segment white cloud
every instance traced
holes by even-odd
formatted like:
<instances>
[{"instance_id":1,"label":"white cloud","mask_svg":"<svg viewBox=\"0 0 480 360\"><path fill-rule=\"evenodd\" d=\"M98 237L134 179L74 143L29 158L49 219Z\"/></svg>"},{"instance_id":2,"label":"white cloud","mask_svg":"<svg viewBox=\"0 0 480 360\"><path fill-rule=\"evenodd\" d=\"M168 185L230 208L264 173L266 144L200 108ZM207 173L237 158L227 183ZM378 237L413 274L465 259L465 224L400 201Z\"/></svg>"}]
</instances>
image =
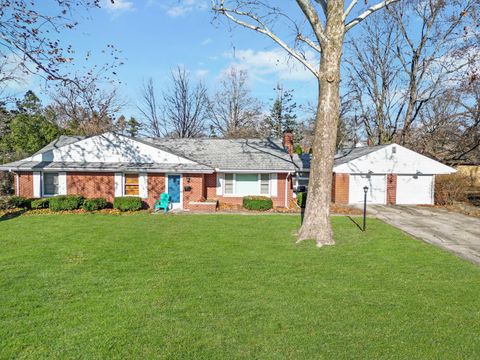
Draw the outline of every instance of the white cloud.
<instances>
[{"instance_id":1,"label":"white cloud","mask_svg":"<svg viewBox=\"0 0 480 360\"><path fill-rule=\"evenodd\" d=\"M200 78L204 78L208 75L209 71L206 69L197 69L195 73L196 77Z\"/></svg>"},{"instance_id":2,"label":"white cloud","mask_svg":"<svg viewBox=\"0 0 480 360\"><path fill-rule=\"evenodd\" d=\"M167 8L166 12L168 16L173 17L179 17L187 15L187 14L197 10L207 10L207 5L206 1L202 0L182 0L177 2L177 5L172 6Z\"/></svg>"},{"instance_id":3,"label":"white cloud","mask_svg":"<svg viewBox=\"0 0 480 360\"><path fill-rule=\"evenodd\" d=\"M205 46L211 43L212 43L213 40L211 38L207 38L203 40L200 44L203 46Z\"/></svg>"},{"instance_id":4,"label":"white cloud","mask_svg":"<svg viewBox=\"0 0 480 360\"><path fill-rule=\"evenodd\" d=\"M263 82L268 80L267 78L271 76L277 76L279 80L304 81L309 81L314 79L313 75L300 63L295 59L289 58L288 54L281 49L277 49L265 51L258 51L251 49L237 50L233 56L230 52L224 56L232 59L231 65L248 70L250 76L254 80ZM306 51L305 56L310 63L317 64L317 59L315 53L311 51Z\"/></svg>"},{"instance_id":5,"label":"white cloud","mask_svg":"<svg viewBox=\"0 0 480 360\"><path fill-rule=\"evenodd\" d=\"M111 0L103 0L103 6L105 9L111 13L117 14L125 12L135 10L133 1L125 0L115 0L112 4Z\"/></svg>"}]
</instances>

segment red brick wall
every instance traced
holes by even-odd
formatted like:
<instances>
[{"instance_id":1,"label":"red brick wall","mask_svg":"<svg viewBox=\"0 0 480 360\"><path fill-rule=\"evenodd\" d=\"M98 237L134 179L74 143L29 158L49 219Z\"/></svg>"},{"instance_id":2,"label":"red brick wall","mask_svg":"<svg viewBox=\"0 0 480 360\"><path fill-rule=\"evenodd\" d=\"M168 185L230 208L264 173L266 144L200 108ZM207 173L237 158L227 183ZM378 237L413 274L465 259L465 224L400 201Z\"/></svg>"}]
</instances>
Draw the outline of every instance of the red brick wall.
<instances>
[{"instance_id":1,"label":"red brick wall","mask_svg":"<svg viewBox=\"0 0 480 360\"><path fill-rule=\"evenodd\" d=\"M114 173L105 173L97 172L99 173L85 172L67 172L67 194L75 194L82 195L87 198L101 197L106 198L107 201L112 202L114 198Z\"/></svg>"},{"instance_id":2,"label":"red brick wall","mask_svg":"<svg viewBox=\"0 0 480 360\"><path fill-rule=\"evenodd\" d=\"M348 204L349 200L349 174L335 173L334 172L332 180L332 202L339 204Z\"/></svg>"},{"instance_id":3,"label":"red brick wall","mask_svg":"<svg viewBox=\"0 0 480 360\"><path fill-rule=\"evenodd\" d=\"M293 200L293 187L292 180L291 176L286 180L288 173L278 173L277 176L277 196L272 198L273 203L275 207L285 207L285 183L287 180L287 207ZM204 193L207 199L217 199L223 203L235 205L241 205L243 201L243 197L218 196L216 192L216 173L214 174L205 174L205 189Z\"/></svg>"},{"instance_id":4,"label":"red brick wall","mask_svg":"<svg viewBox=\"0 0 480 360\"><path fill-rule=\"evenodd\" d=\"M396 204L397 180L397 175L395 174L388 174L387 177L387 204L390 205L394 205Z\"/></svg>"},{"instance_id":5,"label":"red brick wall","mask_svg":"<svg viewBox=\"0 0 480 360\"><path fill-rule=\"evenodd\" d=\"M204 185L205 181L204 180L204 174L183 174L183 206L186 210L190 208L189 203L190 201L197 202L201 200L204 196L206 192L206 189ZM185 191L185 186L191 186L191 191Z\"/></svg>"},{"instance_id":6,"label":"red brick wall","mask_svg":"<svg viewBox=\"0 0 480 360\"><path fill-rule=\"evenodd\" d=\"M14 179L15 183L14 186L15 190L15 194L21 196L28 198L32 198L33 196L33 173L31 172L18 172ZM17 176L19 180L18 182L20 189L17 188Z\"/></svg>"},{"instance_id":7,"label":"red brick wall","mask_svg":"<svg viewBox=\"0 0 480 360\"><path fill-rule=\"evenodd\" d=\"M155 201L159 199L161 194L165 192L165 173L148 173L147 178L148 198L144 200L147 204L149 208L153 208Z\"/></svg>"},{"instance_id":8,"label":"red brick wall","mask_svg":"<svg viewBox=\"0 0 480 360\"><path fill-rule=\"evenodd\" d=\"M216 173L212 173L214 174L205 174L205 197L209 199L213 199L217 198L216 189Z\"/></svg>"}]
</instances>

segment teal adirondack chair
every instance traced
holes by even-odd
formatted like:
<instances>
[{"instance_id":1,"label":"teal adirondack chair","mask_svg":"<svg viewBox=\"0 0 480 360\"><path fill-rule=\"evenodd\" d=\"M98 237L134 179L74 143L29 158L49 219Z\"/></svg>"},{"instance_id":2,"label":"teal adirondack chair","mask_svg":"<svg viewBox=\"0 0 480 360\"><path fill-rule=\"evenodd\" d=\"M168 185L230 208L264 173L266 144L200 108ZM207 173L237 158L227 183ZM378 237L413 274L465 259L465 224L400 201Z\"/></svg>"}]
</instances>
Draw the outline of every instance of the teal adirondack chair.
<instances>
[{"instance_id":1,"label":"teal adirondack chair","mask_svg":"<svg viewBox=\"0 0 480 360\"><path fill-rule=\"evenodd\" d=\"M169 207L171 201L170 196L168 193L162 193L159 200L156 200L154 207L154 211L158 211L161 209L163 209L165 214L168 211Z\"/></svg>"}]
</instances>

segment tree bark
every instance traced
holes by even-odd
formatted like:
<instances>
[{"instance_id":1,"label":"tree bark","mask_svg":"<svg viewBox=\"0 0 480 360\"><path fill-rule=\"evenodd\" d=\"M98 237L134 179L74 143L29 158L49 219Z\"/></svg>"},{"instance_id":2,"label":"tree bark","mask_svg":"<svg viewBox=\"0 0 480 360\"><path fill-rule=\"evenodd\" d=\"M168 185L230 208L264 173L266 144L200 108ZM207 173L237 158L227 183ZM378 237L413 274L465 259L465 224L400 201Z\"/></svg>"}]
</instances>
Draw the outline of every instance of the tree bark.
<instances>
[{"instance_id":1,"label":"tree bark","mask_svg":"<svg viewBox=\"0 0 480 360\"><path fill-rule=\"evenodd\" d=\"M310 170L310 181L304 219L298 235L298 240L314 239L318 247L334 244L333 234L330 221L330 208L332 184L332 174L336 143L337 129L340 113L340 98L339 94L340 78L340 66L345 29L342 17L344 6L343 1L329 1L328 6L328 18L325 31L328 40L322 48L322 53L319 72L319 95L315 126L315 132Z\"/></svg>"}]
</instances>

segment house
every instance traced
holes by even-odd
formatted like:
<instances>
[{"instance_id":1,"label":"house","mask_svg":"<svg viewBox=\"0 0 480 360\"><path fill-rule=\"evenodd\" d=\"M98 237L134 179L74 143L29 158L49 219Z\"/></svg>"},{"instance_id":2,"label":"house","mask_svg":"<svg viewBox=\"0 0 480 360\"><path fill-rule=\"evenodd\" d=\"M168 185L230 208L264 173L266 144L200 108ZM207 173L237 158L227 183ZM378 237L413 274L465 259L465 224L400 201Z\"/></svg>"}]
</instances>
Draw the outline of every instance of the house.
<instances>
[{"instance_id":1,"label":"house","mask_svg":"<svg viewBox=\"0 0 480 360\"><path fill-rule=\"evenodd\" d=\"M364 188L367 187L367 202L372 204L405 205L433 204L434 198L435 175L453 173L457 170L443 164L397 144L356 147L340 151L335 157L332 184L332 202L340 204L354 204L363 203L365 194ZM308 178L310 157L302 156L300 168L303 176L299 176L299 182Z\"/></svg>"},{"instance_id":2,"label":"house","mask_svg":"<svg viewBox=\"0 0 480 360\"><path fill-rule=\"evenodd\" d=\"M28 158L0 166L0 170L12 171L15 175L15 193L27 197L45 197L63 194L80 194L86 197L103 197L110 201L119 196L140 196L150 208L163 192L171 194L173 208L189 210L210 209L211 205L200 202L205 199L217 199L225 203L240 204L245 195L262 195L271 197L275 207L288 207L293 198L292 177L295 173L295 167L290 156L279 141L256 139L183 139L133 138L113 133L107 133L90 137L61 137Z\"/></svg>"},{"instance_id":3,"label":"house","mask_svg":"<svg viewBox=\"0 0 480 360\"><path fill-rule=\"evenodd\" d=\"M212 204L202 200L212 199L231 204L241 204L245 195L259 195L271 197L275 207L290 207L294 201L296 187L307 186L311 158L307 155L292 155L293 145L291 134L286 133L282 141L267 139L188 139L134 138L114 133L106 133L101 135L86 137L61 137L28 158L0 166L0 170L9 171L15 173L15 194L27 197L45 197L63 194L80 194L86 197L103 197L110 201L119 196L140 196L150 208L163 192L170 193L174 208L188 210L214 210ZM342 204L354 204L363 201L363 187L368 186L368 199L369 203L408 204L431 204L433 200L434 175L455 172L451 168L398 145L354 148L339 154L335 160L332 195L332 201Z\"/></svg>"}]
</instances>

